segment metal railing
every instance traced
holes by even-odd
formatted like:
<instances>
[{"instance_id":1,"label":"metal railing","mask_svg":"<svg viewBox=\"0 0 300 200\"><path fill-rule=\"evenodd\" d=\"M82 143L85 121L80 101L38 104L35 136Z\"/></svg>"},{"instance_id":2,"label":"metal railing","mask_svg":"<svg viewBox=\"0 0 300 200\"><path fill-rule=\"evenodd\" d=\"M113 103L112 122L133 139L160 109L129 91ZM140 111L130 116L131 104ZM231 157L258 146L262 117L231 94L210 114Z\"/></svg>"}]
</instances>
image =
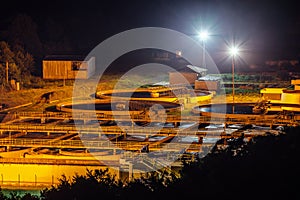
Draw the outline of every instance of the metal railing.
<instances>
[{"instance_id":1,"label":"metal railing","mask_svg":"<svg viewBox=\"0 0 300 200\"><path fill-rule=\"evenodd\" d=\"M12 164L37 164L56 165L74 165L83 166L81 165L88 166L104 166L104 164L98 160L92 157L90 158L92 159L85 158L87 159L69 159L41 158L0 158L0 163L3 164L7 163ZM111 162L112 164L115 162Z\"/></svg>"},{"instance_id":2,"label":"metal railing","mask_svg":"<svg viewBox=\"0 0 300 200\"><path fill-rule=\"evenodd\" d=\"M207 122L214 123L218 123L226 121L228 123L251 123L260 122L265 124L288 123L298 123L298 121L289 119L277 119L276 115L267 116L269 115L237 115L233 116L229 114L223 115L218 117L210 116L203 116L191 115L187 116L175 115L168 114L167 118L158 116L155 118L151 118L152 122L160 122L166 119L166 122L198 122L203 123ZM87 120L92 119L105 120L109 121L111 120L134 121L150 121L149 116L145 115L137 114L133 114L129 116L115 115L111 115L102 113L84 112L75 112L71 113L57 112L16 112L15 115L20 118L45 118L68 119L78 119Z\"/></svg>"}]
</instances>

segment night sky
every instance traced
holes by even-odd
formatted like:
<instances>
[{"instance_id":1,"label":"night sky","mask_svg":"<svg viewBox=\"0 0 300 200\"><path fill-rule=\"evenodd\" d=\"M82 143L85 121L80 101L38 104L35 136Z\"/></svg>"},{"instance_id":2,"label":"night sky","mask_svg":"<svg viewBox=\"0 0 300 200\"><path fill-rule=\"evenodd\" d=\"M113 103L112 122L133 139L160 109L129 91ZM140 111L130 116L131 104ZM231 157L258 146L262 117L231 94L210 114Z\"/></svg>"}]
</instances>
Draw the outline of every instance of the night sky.
<instances>
[{"instance_id":1,"label":"night sky","mask_svg":"<svg viewBox=\"0 0 300 200\"><path fill-rule=\"evenodd\" d=\"M296 1L280 0L273 1L255 0L200 0L196 1L186 0L177 1L167 0L130 1L126 0L120 1L109 0L89 1L58 1L54 0L50 1L19 1L11 0L6 2L8 4L2 7L0 15L1 20L0 23L3 24L17 14L26 14L30 16L37 25L40 37L44 39L45 29L45 22L50 19L60 29L70 42L73 51L84 52L89 52L99 43L109 37L119 32L138 27L149 27L149 26L170 28L194 37L201 28L207 29L212 34L207 42L206 48L212 57L219 66L228 65L227 56L227 45L233 41L241 45L241 63L250 68L256 68L264 65L267 60L299 60L300 56L300 14L299 10L300 6Z\"/></svg>"}]
</instances>

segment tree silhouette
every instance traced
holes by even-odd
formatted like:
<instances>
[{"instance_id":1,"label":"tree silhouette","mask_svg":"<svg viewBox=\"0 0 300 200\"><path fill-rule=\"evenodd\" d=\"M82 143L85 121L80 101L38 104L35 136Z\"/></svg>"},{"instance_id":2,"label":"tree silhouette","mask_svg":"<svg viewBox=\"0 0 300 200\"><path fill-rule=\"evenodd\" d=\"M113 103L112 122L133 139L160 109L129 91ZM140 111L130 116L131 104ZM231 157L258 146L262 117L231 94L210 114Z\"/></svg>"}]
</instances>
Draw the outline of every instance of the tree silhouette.
<instances>
[{"instance_id":1,"label":"tree silhouette","mask_svg":"<svg viewBox=\"0 0 300 200\"><path fill-rule=\"evenodd\" d=\"M286 134L262 136L254 137L251 141L246 144L240 139L232 141L228 148L221 150L216 149L204 158L197 161L187 166L183 169L181 181L173 186L172 192L175 192L177 197L184 198L192 197L196 195L202 198L244 199L267 198L265 199L278 198L290 199L289 198L299 196L294 182L297 183L300 177L300 174L296 163L299 162L299 148L297 144L299 140L299 133L300 128L287 128Z\"/></svg>"},{"instance_id":2,"label":"tree silhouette","mask_svg":"<svg viewBox=\"0 0 300 200\"><path fill-rule=\"evenodd\" d=\"M12 51L14 52L14 60L16 64L20 70L21 76L27 76L31 74L34 74L35 71L34 66L34 59L32 55L25 51L23 47L21 45L17 44L12 47Z\"/></svg>"},{"instance_id":3,"label":"tree silhouette","mask_svg":"<svg viewBox=\"0 0 300 200\"><path fill-rule=\"evenodd\" d=\"M12 19L3 37L5 41L6 41L12 46L20 46L27 52L31 55L33 55L33 57L35 61L36 67L34 71L35 75L40 75L41 71L41 62L44 55L43 46L40 40L38 33L38 29L37 25L29 15L25 14L19 14L12 18Z\"/></svg>"},{"instance_id":4,"label":"tree silhouette","mask_svg":"<svg viewBox=\"0 0 300 200\"><path fill-rule=\"evenodd\" d=\"M12 49L6 41L0 41L0 85L6 84L6 71L5 73L6 67L6 62L8 62L9 68L8 73L9 71L9 80L14 79L18 81L22 81L25 77L30 75L33 70L34 66L34 62L33 58L29 53L25 51L23 47L19 45L15 45Z\"/></svg>"},{"instance_id":5,"label":"tree silhouette","mask_svg":"<svg viewBox=\"0 0 300 200\"><path fill-rule=\"evenodd\" d=\"M14 79L19 78L20 74L20 69L17 67L14 59L15 55L11 50L9 44L3 41L0 41L0 84L5 84L6 82L6 62L8 62L9 66L9 75L10 79Z\"/></svg>"},{"instance_id":6,"label":"tree silhouette","mask_svg":"<svg viewBox=\"0 0 300 200\"><path fill-rule=\"evenodd\" d=\"M1 187L0 188L0 200L7 200L7 198L3 193Z\"/></svg>"}]
</instances>

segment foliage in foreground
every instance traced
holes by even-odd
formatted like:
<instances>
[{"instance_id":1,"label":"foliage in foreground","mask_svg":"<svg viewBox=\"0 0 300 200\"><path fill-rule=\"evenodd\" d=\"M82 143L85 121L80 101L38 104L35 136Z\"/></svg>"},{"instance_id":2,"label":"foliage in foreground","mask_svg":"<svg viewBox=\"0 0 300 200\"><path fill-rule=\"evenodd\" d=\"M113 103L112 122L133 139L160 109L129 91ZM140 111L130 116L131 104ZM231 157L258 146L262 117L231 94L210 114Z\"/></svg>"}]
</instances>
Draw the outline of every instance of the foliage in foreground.
<instances>
[{"instance_id":1,"label":"foliage in foreground","mask_svg":"<svg viewBox=\"0 0 300 200\"><path fill-rule=\"evenodd\" d=\"M286 128L286 134L262 136L258 136L247 142L242 137L228 141L229 147L224 149L214 148L212 152L205 157L194 162L184 166L181 172L181 178L177 178L172 174L165 172L159 174L155 172L150 173L143 177L127 183L116 181L114 177L108 173L108 170L100 170L88 171L85 176L75 175L72 180L67 180L65 176L62 177L58 186L49 188L42 191L40 197L29 195L21 197L16 196L6 197L0 192L0 200L47 200L74 199L78 200L83 199L157 199L168 198L179 199L196 198L249 199L260 199L281 198L288 199L295 198L300 196L297 188L297 183L300 177L300 173L298 169L299 157L299 145L297 144L300 138L299 132L300 128Z\"/></svg>"}]
</instances>

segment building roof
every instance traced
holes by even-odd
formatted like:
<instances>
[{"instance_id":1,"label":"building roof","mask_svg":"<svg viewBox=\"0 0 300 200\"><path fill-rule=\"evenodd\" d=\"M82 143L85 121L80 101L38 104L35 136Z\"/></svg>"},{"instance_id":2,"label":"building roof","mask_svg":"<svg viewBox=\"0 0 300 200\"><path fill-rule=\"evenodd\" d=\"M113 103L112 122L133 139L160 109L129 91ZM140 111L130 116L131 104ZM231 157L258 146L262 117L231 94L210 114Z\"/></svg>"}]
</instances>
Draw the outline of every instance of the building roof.
<instances>
[{"instance_id":1,"label":"building roof","mask_svg":"<svg viewBox=\"0 0 300 200\"><path fill-rule=\"evenodd\" d=\"M48 55L44 57L44 60L55 60L70 61L84 61L86 57L87 56L79 55Z\"/></svg>"},{"instance_id":2,"label":"building roof","mask_svg":"<svg viewBox=\"0 0 300 200\"><path fill-rule=\"evenodd\" d=\"M206 70L208 69L198 67L196 66L191 65L187 65L185 66L197 73L200 73L208 71Z\"/></svg>"}]
</instances>

